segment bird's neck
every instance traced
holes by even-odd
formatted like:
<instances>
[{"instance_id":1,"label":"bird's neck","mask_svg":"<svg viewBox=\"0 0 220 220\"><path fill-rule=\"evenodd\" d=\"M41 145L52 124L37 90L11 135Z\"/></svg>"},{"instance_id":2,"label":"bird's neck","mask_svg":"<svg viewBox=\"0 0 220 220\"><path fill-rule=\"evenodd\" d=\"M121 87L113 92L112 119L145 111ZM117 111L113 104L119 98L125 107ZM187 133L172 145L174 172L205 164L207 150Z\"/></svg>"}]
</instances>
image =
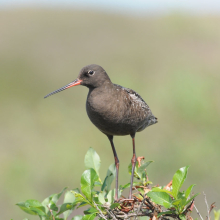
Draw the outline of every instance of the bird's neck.
<instances>
[{"instance_id":1,"label":"bird's neck","mask_svg":"<svg viewBox=\"0 0 220 220\"><path fill-rule=\"evenodd\" d=\"M103 92L112 88L113 86L113 84L110 79L109 80L105 80L102 84L100 84L96 87L89 87L89 93L93 92L94 90L95 92L102 91Z\"/></svg>"}]
</instances>

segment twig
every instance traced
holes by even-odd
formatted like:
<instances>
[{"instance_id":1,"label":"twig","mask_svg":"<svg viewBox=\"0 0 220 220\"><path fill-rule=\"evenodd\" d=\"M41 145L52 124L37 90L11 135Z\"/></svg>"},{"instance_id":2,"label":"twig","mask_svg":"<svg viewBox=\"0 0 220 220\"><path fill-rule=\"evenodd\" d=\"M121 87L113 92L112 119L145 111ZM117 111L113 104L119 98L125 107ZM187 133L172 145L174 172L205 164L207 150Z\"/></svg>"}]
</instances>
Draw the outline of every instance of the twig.
<instances>
[{"instance_id":1,"label":"twig","mask_svg":"<svg viewBox=\"0 0 220 220\"><path fill-rule=\"evenodd\" d=\"M47 206L53 218L53 220L55 220L55 218L52 211L49 206L48 204Z\"/></svg>"},{"instance_id":2,"label":"twig","mask_svg":"<svg viewBox=\"0 0 220 220\"><path fill-rule=\"evenodd\" d=\"M123 215L116 215L117 218L130 219L128 218L136 217L136 214L134 213L133 213L126 215L127 214ZM141 214L138 214L138 216L149 216L151 215L147 215L143 213L139 213Z\"/></svg>"},{"instance_id":3,"label":"twig","mask_svg":"<svg viewBox=\"0 0 220 220\"><path fill-rule=\"evenodd\" d=\"M157 219L156 215L153 215L152 220L156 220Z\"/></svg>"},{"instance_id":4,"label":"twig","mask_svg":"<svg viewBox=\"0 0 220 220\"><path fill-rule=\"evenodd\" d=\"M136 220L137 217L144 203L145 199L144 197L142 201L136 212L136 216L135 216L134 220ZM145 198L146 195L144 195Z\"/></svg>"},{"instance_id":5,"label":"twig","mask_svg":"<svg viewBox=\"0 0 220 220\"><path fill-rule=\"evenodd\" d=\"M98 205L94 202L95 205L97 210L100 212L100 216L104 219L107 220L107 219L100 209L99 209Z\"/></svg>"},{"instance_id":6,"label":"twig","mask_svg":"<svg viewBox=\"0 0 220 220\"><path fill-rule=\"evenodd\" d=\"M213 209L213 208L217 207L214 205L215 203L216 202L212 203L210 207L209 214L210 214Z\"/></svg>"},{"instance_id":7,"label":"twig","mask_svg":"<svg viewBox=\"0 0 220 220\"><path fill-rule=\"evenodd\" d=\"M209 206L206 198L206 194L203 192L204 197L207 208L208 220L210 220L209 211Z\"/></svg>"},{"instance_id":8,"label":"twig","mask_svg":"<svg viewBox=\"0 0 220 220\"><path fill-rule=\"evenodd\" d=\"M146 196L145 198L151 208L156 208L154 206L148 197Z\"/></svg>"},{"instance_id":9,"label":"twig","mask_svg":"<svg viewBox=\"0 0 220 220\"><path fill-rule=\"evenodd\" d=\"M117 219L113 213L107 209L108 214L115 220L117 220Z\"/></svg>"},{"instance_id":10,"label":"twig","mask_svg":"<svg viewBox=\"0 0 220 220\"><path fill-rule=\"evenodd\" d=\"M204 219L202 217L195 205L194 203L194 207L197 213L201 219L202 220Z\"/></svg>"},{"instance_id":11,"label":"twig","mask_svg":"<svg viewBox=\"0 0 220 220\"><path fill-rule=\"evenodd\" d=\"M110 210L110 204L106 205L108 204L106 202L103 206L109 215L115 220L117 220L117 219L113 213L113 212L108 210ZM97 204L95 204L97 208L102 214L104 217L104 215L101 211L97 206ZM106 220L107 220L105 217L103 218Z\"/></svg>"},{"instance_id":12,"label":"twig","mask_svg":"<svg viewBox=\"0 0 220 220\"><path fill-rule=\"evenodd\" d=\"M189 205L188 205L183 213L183 214L187 214L188 211L192 211L194 206L194 198Z\"/></svg>"}]
</instances>

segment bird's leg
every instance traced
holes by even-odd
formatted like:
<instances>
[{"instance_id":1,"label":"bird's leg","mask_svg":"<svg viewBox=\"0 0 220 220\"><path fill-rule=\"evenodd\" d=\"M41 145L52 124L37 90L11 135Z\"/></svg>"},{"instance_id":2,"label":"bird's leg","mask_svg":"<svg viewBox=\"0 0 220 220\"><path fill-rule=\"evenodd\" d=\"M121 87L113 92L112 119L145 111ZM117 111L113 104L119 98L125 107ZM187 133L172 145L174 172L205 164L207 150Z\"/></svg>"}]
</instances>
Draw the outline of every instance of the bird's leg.
<instances>
[{"instance_id":1,"label":"bird's leg","mask_svg":"<svg viewBox=\"0 0 220 220\"><path fill-rule=\"evenodd\" d=\"M135 167L137 159L136 157L135 148L135 135L130 136L132 137L133 147L133 156L131 160L132 166L132 170L131 179L130 186L129 199L133 198L132 197L132 194L133 180Z\"/></svg>"},{"instance_id":2,"label":"bird's leg","mask_svg":"<svg viewBox=\"0 0 220 220\"><path fill-rule=\"evenodd\" d=\"M113 140L113 136L108 136L109 139L111 144L112 149L114 156L115 161L116 173L116 189L115 196L115 200L118 201L118 181L119 165L119 161L114 145Z\"/></svg>"}]
</instances>

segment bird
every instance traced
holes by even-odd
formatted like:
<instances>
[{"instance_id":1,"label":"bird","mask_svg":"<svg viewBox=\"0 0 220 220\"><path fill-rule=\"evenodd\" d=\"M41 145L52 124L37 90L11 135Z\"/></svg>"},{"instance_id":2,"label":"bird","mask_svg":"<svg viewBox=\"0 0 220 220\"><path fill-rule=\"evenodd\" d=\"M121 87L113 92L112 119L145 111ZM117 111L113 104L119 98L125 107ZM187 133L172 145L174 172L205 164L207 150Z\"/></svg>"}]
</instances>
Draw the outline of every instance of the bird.
<instances>
[{"instance_id":1,"label":"bird","mask_svg":"<svg viewBox=\"0 0 220 220\"><path fill-rule=\"evenodd\" d=\"M136 133L142 131L149 126L158 122L158 119L153 114L151 110L147 104L138 93L131 89L112 83L106 71L101 66L94 64L85 66L81 69L77 78L70 83L50 93L43 98L45 98L74 86L80 85L85 86L89 89L86 102L86 108L87 114L92 123L104 134L107 136L110 142L114 157L116 170L116 179L115 183L116 189L115 196L115 200L118 201L118 185L119 165L119 161L113 141L113 136L119 136L130 135L132 139L133 151L133 155L131 160L132 166L129 195L128 199L132 199L132 191L134 172L137 159L136 157L135 142L135 137Z\"/></svg>"}]
</instances>

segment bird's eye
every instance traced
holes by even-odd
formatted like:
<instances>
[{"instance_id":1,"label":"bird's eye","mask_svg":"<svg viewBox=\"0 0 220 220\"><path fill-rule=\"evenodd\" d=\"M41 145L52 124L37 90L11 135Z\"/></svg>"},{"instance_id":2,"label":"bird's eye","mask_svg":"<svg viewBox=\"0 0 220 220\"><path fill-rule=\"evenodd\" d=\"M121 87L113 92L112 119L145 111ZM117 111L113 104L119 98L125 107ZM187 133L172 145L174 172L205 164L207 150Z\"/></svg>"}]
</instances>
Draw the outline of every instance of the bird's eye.
<instances>
[{"instance_id":1,"label":"bird's eye","mask_svg":"<svg viewBox=\"0 0 220 220\"><path fill-rule=\"evenodd\" d=\"M91 70L90 71L89 69L88 74L91 76L95 74L95 71Z\"/></svg>"}]
</instances>

